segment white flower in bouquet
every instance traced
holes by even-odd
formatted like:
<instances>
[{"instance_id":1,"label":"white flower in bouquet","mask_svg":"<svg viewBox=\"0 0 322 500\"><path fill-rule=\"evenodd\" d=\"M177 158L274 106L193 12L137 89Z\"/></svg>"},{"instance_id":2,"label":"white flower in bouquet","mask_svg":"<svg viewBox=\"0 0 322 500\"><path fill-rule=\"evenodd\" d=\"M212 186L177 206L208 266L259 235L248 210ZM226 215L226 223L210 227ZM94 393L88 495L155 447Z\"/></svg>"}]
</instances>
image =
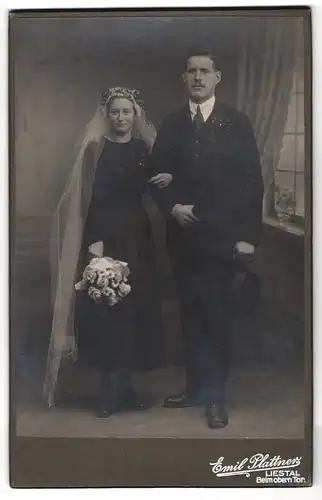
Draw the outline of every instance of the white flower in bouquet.
<instances>
[{"instance_id":1,"label":"white flower in bouquet","mask_svg":"<svg viewBox=\"0 0 322 500\"><path fill-rule=\"evenodd\" d=\"M116 278L118 277L114 277L110 279L110 286L115 289L119 287L122 281L123 280Z\"/></svg>"},{"instance_id":2,"label":"white flower in bouquet","mask_svg":"<svg viewBox=\"0 0 322 500\"><path fill-rule=\"evenodd\" d=\"M88 283L94 284L97 278L97 273L95 269L91 266L88 266L85 270L83 274L83 278L84 280L90 282Z\"/></svg>"},{"instance_id":3,"label":"white flower in bouquet","mask_svg":"<svg viewBox=\"0 0 322 500\"><path fill-rule=\"evenodd\" d=\"M112 288L108 287L104 287L102 290L102 293L106 300L109 306L110 305L114 305L118 302L118 298L115 292Z\"/></svg>"},{"instance_id":4,"label":"white flower in bouquet","mask_svg":"<svg viewBox=\"0 0 322 500\"><path fill-rule=\"evenodd\" d=\"M130 285L125 283L121 283L119 287L119 293L120 297L124 297L128 295L129 294L131 290L131 286Z\"/></svg>"},{"instance_id":5,"label":"white flower in bouquet","mask_svg":"<svg viewBox=\"0 0 322 500\"><path fill-rule=\"evenodd\" d=\"M110 277L114 279L113 280L120 282L124 277L123 269L118 263L117 265L117 261L116 260L115 266L113 270L113 276Z\"/></svg>"},{"instance_id":6,"label":"white flower in bouquet","mask_svg":"<svg viewBox=\"0 0 322 500\"><path fill-rule=\"evenodd\" d=\"M99 264L102 259L102 257L93 257L90 261L90 265L92 265L96 267L97 265L98 264Z\"/></svg>"},{"instance_id":7,"label":"white flower in bouquet","mask_svg":"<svg viewBox=\"0 0 322 500\"><path fill-rule=\"evenodd\" d=\"M130 271L127 263L126 262L118 261L119 260L115 261L117 270L118 269L120 269L123 279L128 278L129 274L130 276Z\"/></svg>"},{"instance_id":8,"label":"white flower in bouquet","mask_svg":"<svg viewBox=\"0 0 322 500\"><path fill-rule=\"evenodd\" d=\"M102 292L103 296L108 297L112 295L116 295L115 294L114 290L110 287L108 286L104 286L104 288L102 288Z\"/></svg>"},{"instance_id":9,"label":"white flower in bouquet","mask_svg":"<svg viewBox=\"0 0 322 500\"><path fill-rule=\"evenodd\" d=\"M112 276L110 276L106 273L105 275L102 271L98 275L98 277L96 283L98 287L103 288L109 285L110 284L110 280L111 278L113 275L113 273L110 273Z\"/></svg>"},{"instance_id":10,"label":"white flower in bouquet","mask_svg":"<svg viewBox=\"0 0 322 500\"><path fill-rule=\"evenodd\" d=\"M102 293L98 288L94 287L89 287L88 292L89 297L93 299L96 303L100 303L102 299Z\"/></svg>"},{"instance_id":11,"label":"white flower in bouquet","mask_svg":"<svg viewBox=\"0 0 322 500\"><path fill-rule=\"evenodd\" d=\"M104 257L100 258L95 258L91 259L90 264L90 265L94 265L95 269L98 271L102 270L103 271L114 270L116 264L115 260L109 257Z\"/></svg>"}]
</instances>

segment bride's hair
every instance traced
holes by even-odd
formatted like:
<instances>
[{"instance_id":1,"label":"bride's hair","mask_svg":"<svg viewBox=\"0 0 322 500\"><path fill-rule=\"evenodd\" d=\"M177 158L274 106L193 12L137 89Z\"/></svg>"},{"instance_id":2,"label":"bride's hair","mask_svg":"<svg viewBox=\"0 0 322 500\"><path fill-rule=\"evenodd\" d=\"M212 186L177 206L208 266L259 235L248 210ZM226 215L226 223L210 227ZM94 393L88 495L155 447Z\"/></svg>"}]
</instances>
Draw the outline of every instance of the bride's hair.
<instances>
[{"instance_id":1,"label":"bride's hair","mask_svg":"<svg viewBox=\"0 0 322 500\"><path fill-rule=\"evenodd\" d=\"M105 106L112 100L110 99L119 98L126 98L128 99L141 108L144 109L144 103L141 97L140 93L137 89L121 87L112 87L107 91L102 93L100 100L100 105Z\"/></svg>"}]
</instances>

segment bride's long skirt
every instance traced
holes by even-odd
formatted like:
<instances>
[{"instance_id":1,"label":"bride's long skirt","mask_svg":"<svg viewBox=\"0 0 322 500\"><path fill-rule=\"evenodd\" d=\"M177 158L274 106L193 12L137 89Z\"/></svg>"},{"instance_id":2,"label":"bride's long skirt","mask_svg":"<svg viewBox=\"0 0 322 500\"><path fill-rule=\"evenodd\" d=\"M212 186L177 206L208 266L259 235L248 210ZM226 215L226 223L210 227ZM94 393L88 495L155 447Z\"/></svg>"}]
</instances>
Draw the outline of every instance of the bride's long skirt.
<instances>
[{"instance_id":1,"label":"bride's long skirt","mask_svg":"<svg viewBox=\"0 0 322 500\"><path fill-rule=\"evenodd\" d=\"M76 307L76 323L78 334L79 356L80 362L93 365L106 372L121 374L130 373L134 370L154 369L162 365L163 357L161 305L155 261L155 248L151 233L149 220L142 206L130 201L127 206L114 207L113 211L109 210L91 210L88 216L84 234L80 272L88 262L87 248L91 243L102 240L104 244L104 255L127 262L130 269L129 283L132 288L130 294L117 304L113 306L95 304L88 296L86 292L77 292Z\"/></svg>"}]
</instances>

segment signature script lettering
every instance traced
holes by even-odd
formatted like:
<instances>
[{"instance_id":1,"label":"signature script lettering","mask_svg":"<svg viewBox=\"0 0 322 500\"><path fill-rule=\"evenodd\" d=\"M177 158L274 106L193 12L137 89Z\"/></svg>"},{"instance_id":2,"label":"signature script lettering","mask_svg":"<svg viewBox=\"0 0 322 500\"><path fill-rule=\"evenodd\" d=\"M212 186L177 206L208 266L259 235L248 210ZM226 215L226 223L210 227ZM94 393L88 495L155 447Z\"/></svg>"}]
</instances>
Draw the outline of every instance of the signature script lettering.
<instances>
[{"instance_id":1,"label":"signature script lettering","mask_svg":"<svg viewBox=\"0 0 322 500\"><path fill-rule=\"evenodd\" d=\"M231 472L236 471L243 470L244 466L247 462L249 458L245 458L240 462L236 462L236 464L234 465L222 465L224 460L224 457L220 457L217 461L218 462L210 463L212 467L212 471L213 473L224 472Z\"/></svg>"},{"instance_id":2,"label":"signature script lettering","mask_svg":"<svg viewBox=\"0 0 322 500\"><path fill-rule=\"evenodd\" d=\"M269 454L264 455L260 453L254 455L249 459L250 465L248 465L248 469L265 468L277 467L286 466L300 466L302 457L295 457L291 459L286 460L282 459L280 455L275 456L272 458L270 458Z\"/></svg>"},{"instance_id":3,"label":"signature script lettering","mask_svg":"<svg viewBox=\"0 0 322 500\"><path fill-rule=\"evenodd\" d=\"M259 470L278 469L289 467L291 468L300 466L302 458L303 457L299 456L287 459L282 459L281 455L275 455L271 458L269 454L258 453L248 458L238 461L234 464L224 465L224 457L218 458L216 462L210 462L210 466L212 467L212 472L217 475L229 475L229 473L237 473L241 471L249 471L251 472Z\"/></svg>"}]
</instances>

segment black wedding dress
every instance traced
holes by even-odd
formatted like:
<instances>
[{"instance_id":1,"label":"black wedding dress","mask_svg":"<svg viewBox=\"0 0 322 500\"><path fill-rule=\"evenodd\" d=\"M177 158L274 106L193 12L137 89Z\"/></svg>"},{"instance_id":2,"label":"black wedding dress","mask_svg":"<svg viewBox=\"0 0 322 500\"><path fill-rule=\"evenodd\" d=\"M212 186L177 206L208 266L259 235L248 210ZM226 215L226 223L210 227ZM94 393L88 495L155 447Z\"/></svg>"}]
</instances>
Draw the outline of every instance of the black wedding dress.
<instances>
[{"instance_id":1,"label":"black wedding dress","mask_svg":"<svg viewBox=\"0 0 322 500\"><path fill-rule=\"evenodd\" d=\"M102 376L103 392L109 384L109 375L128 379L133 371L157 368L162 362L162 343L161 310L159 298L158 279L155 264L155 249L149 219L143 205L143 195L146 190L149 176L148 160L148 151L145 143L138 139L132 138L128 143L116 143L106 139L96 167L93 185L83 237L83 264L88 262L88 246L97 241L104 241L104 255L127 262L130 269L129 283L133 289L129 295L113 306L95 304L85 292L78 292L76 302L76 316L80 362L89 363L99 369Z\"/></svg>"}]
</instances>

